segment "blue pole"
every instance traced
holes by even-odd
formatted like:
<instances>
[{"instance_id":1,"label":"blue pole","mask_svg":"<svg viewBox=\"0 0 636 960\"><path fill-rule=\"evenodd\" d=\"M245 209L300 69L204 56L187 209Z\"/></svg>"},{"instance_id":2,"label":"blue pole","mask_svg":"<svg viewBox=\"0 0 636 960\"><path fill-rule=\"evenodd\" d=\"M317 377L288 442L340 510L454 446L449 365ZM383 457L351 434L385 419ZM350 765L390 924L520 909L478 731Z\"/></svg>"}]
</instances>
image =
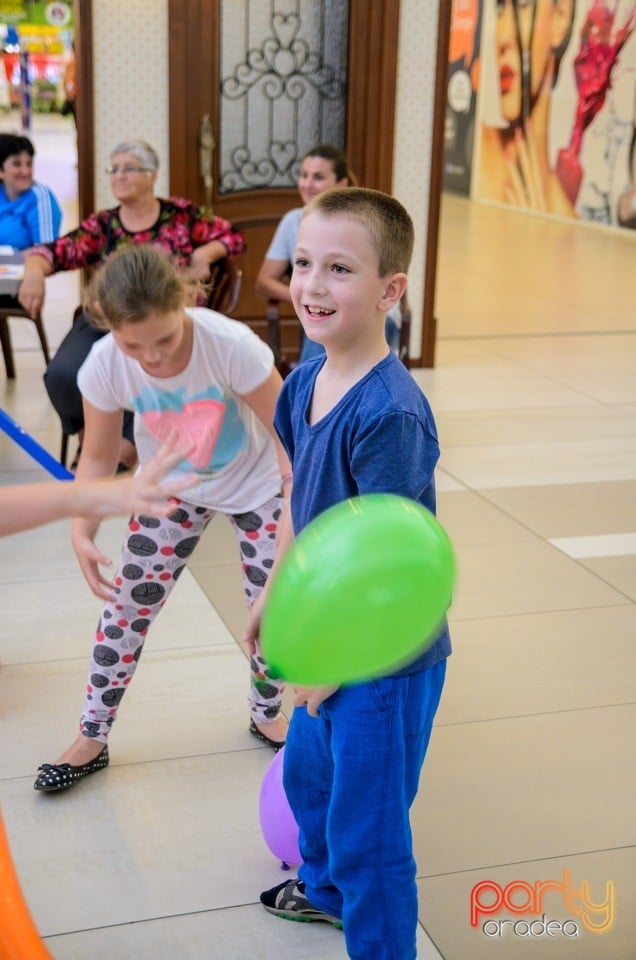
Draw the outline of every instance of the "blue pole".
<instances>
[{"instance_id":1,"label":"blue pole","mask_svg":"<svg viewBox=\"0 0 636 960\"><path fill-rule=\"evenodd\" d=\"M61 480L73 480L74 476L70 471L55 459L52 455L27 433L10 417L0 407L0 429L5 433L21 447L46 470L55 478Z\"/></svg>"},{"instance_id":2,"label":"blue pole","mask_svg":"<svg viewBox=\"0 0 636 960\"><path fill-rule=\"evenodd\" d=\"M31 89L31 83L29 73L29 56L27 50L21 50L19 57L20 73L21 103L22 127L28 131L31 127L32 112Z\"/></svg>"}]
</instances>

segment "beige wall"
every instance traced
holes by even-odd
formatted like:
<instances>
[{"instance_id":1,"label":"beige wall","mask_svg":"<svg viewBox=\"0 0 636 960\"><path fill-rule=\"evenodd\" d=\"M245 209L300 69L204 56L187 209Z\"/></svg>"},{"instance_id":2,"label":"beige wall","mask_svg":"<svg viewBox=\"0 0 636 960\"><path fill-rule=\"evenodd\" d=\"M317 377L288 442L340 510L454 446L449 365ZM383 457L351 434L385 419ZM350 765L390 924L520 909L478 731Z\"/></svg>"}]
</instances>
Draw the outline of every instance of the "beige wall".
<instances>
[{"instance_id":1,"label":"beige wall","mask_svg":"<svg viewBox=\"0 0 636 960\"><path fill-rule=\"evenodd\" d=\"M415 244L412 264L409 274L409 298L413 316L411 335L411 356L420 356L421 320L424 298L424 270L426 250L426 227L428 215L428 190L430 177L436 62L438 5L430 0L401 0L398 58L398 79L394 149L393 194L406 206L413 219L415 228Z\"/></svg>"},{"instance_id":2,"label":"beige wall","mask_svg":"<svg viewBox=\"0 0 636 960\"><path fill-rule=\"evenodd\" d=\"M95 131L95 195L96 210L113 205L108 179L104 173L112 147L122 140L134 138L146 139L157 150L161 163L156 193L165 196L168 191L168 17L167 0L92 0Z\"/></svg>"}]
</instances>

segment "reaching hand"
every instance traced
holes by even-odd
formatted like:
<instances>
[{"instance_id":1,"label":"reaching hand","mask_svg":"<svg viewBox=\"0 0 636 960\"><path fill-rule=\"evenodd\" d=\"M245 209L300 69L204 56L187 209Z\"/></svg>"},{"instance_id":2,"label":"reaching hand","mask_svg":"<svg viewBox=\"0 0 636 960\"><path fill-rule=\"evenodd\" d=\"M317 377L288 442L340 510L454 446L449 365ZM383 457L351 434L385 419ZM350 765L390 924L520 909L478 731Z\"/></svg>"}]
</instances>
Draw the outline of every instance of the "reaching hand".
<instances>
[{"instance_id":1,"label":"reaching hand","mask_svg":"<svg viewBox=\"0 0 636 960\"><path fill-rule=\"evenodd\" d=\"M93 481L95 502L80 514L99 518L123 513L140 514L163 517L174 511L174 504L169 501L183 491L196 485L198 478L194 473L162 485L161 480L176 464L189 457L193 449L178 449L176 445L177 435L175 430L150 461L135 477L115 480Z\"/></svg>"},{"instance_id":2,"label":"reaching hand","mask_svg":"<svg viewBox=\"0 0 636 960\"><path fill-rule=\"evenodd\" d=\"M106 578L100 570L100 566L111 566L112 562L108 556L101 552L90 536L74 533L72 542L82 573L92 592L96 596L104 600L114 600L113 590L114 586L113 581Z\"/></svg>"}]
</instances>

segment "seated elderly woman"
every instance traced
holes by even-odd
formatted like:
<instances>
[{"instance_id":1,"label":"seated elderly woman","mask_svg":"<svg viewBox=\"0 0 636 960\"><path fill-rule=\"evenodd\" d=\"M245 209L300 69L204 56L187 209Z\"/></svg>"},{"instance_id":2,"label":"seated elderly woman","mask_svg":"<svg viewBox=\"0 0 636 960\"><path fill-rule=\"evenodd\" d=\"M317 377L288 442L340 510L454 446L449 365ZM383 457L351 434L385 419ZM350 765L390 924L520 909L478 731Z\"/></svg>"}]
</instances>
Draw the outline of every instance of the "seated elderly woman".
<instances>
[{"instance_id":1,"label":"seated elderly woman","mask_svg":"<svg viewBox=\"0 0 636 960\"><path fill-rule=\"evenodd\" d=\"M62 216L60 205L50 189L33 180L33 161L35 149L28 137L10 134L0 134L0 244L22 250L38 243L46 243L58 237Z\"/></svg>"},{"instance_id":2,"label":"seated elderly woman","mask_svg":"<svg viewBox=\"0 0 636 960\"><path fill-rule=\"evenodd\" d=\"M134 140L120 143L112 150L108 172L117 206L91 215L74 230L52 243L38 245L25 252L25 275L18 294L19 301L32 316L41 309L45 293L45 277L60 271L101 265L117 249L133 243L146 243L162 248L178 267L189 268L202 282L208 278L211 264L227 256L240 253L244 248L243 237L229 222L214 216L187 200L175 197L167 199L154 197L154 188L160 163L155 150L144 141ZM74 323L44 375L47 392L61 420L64 434L79 434L79 455L84 424L81 395L77 385L77 373L92 346L104 333L94 328L83 314ZM124 419L120 467L125 470L134 464L136 458L131 412Z\"/></svg>"}]
</instances>

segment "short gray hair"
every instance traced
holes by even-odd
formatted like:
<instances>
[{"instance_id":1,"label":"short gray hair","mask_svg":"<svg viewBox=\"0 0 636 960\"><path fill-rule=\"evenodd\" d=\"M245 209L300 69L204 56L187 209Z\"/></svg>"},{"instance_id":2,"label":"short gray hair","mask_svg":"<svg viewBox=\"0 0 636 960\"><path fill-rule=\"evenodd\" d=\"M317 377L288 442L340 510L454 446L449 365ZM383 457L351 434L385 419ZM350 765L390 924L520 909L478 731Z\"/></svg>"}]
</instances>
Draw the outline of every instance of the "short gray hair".
<instances>
[{"instance_id":1,"label":"short gray hair","mask_svg":"<svg viewBox=\"0 0 636 960\"><path fill-rule=\"evenodd\" d=\"M150 170L155 171L159 170L159 158L153 147L144 140L136 140L124 141L116 145L110 154L111 158L117 154L127 153L131 154L137 158L143 166Z\"/></svg>"}]
</instances>

